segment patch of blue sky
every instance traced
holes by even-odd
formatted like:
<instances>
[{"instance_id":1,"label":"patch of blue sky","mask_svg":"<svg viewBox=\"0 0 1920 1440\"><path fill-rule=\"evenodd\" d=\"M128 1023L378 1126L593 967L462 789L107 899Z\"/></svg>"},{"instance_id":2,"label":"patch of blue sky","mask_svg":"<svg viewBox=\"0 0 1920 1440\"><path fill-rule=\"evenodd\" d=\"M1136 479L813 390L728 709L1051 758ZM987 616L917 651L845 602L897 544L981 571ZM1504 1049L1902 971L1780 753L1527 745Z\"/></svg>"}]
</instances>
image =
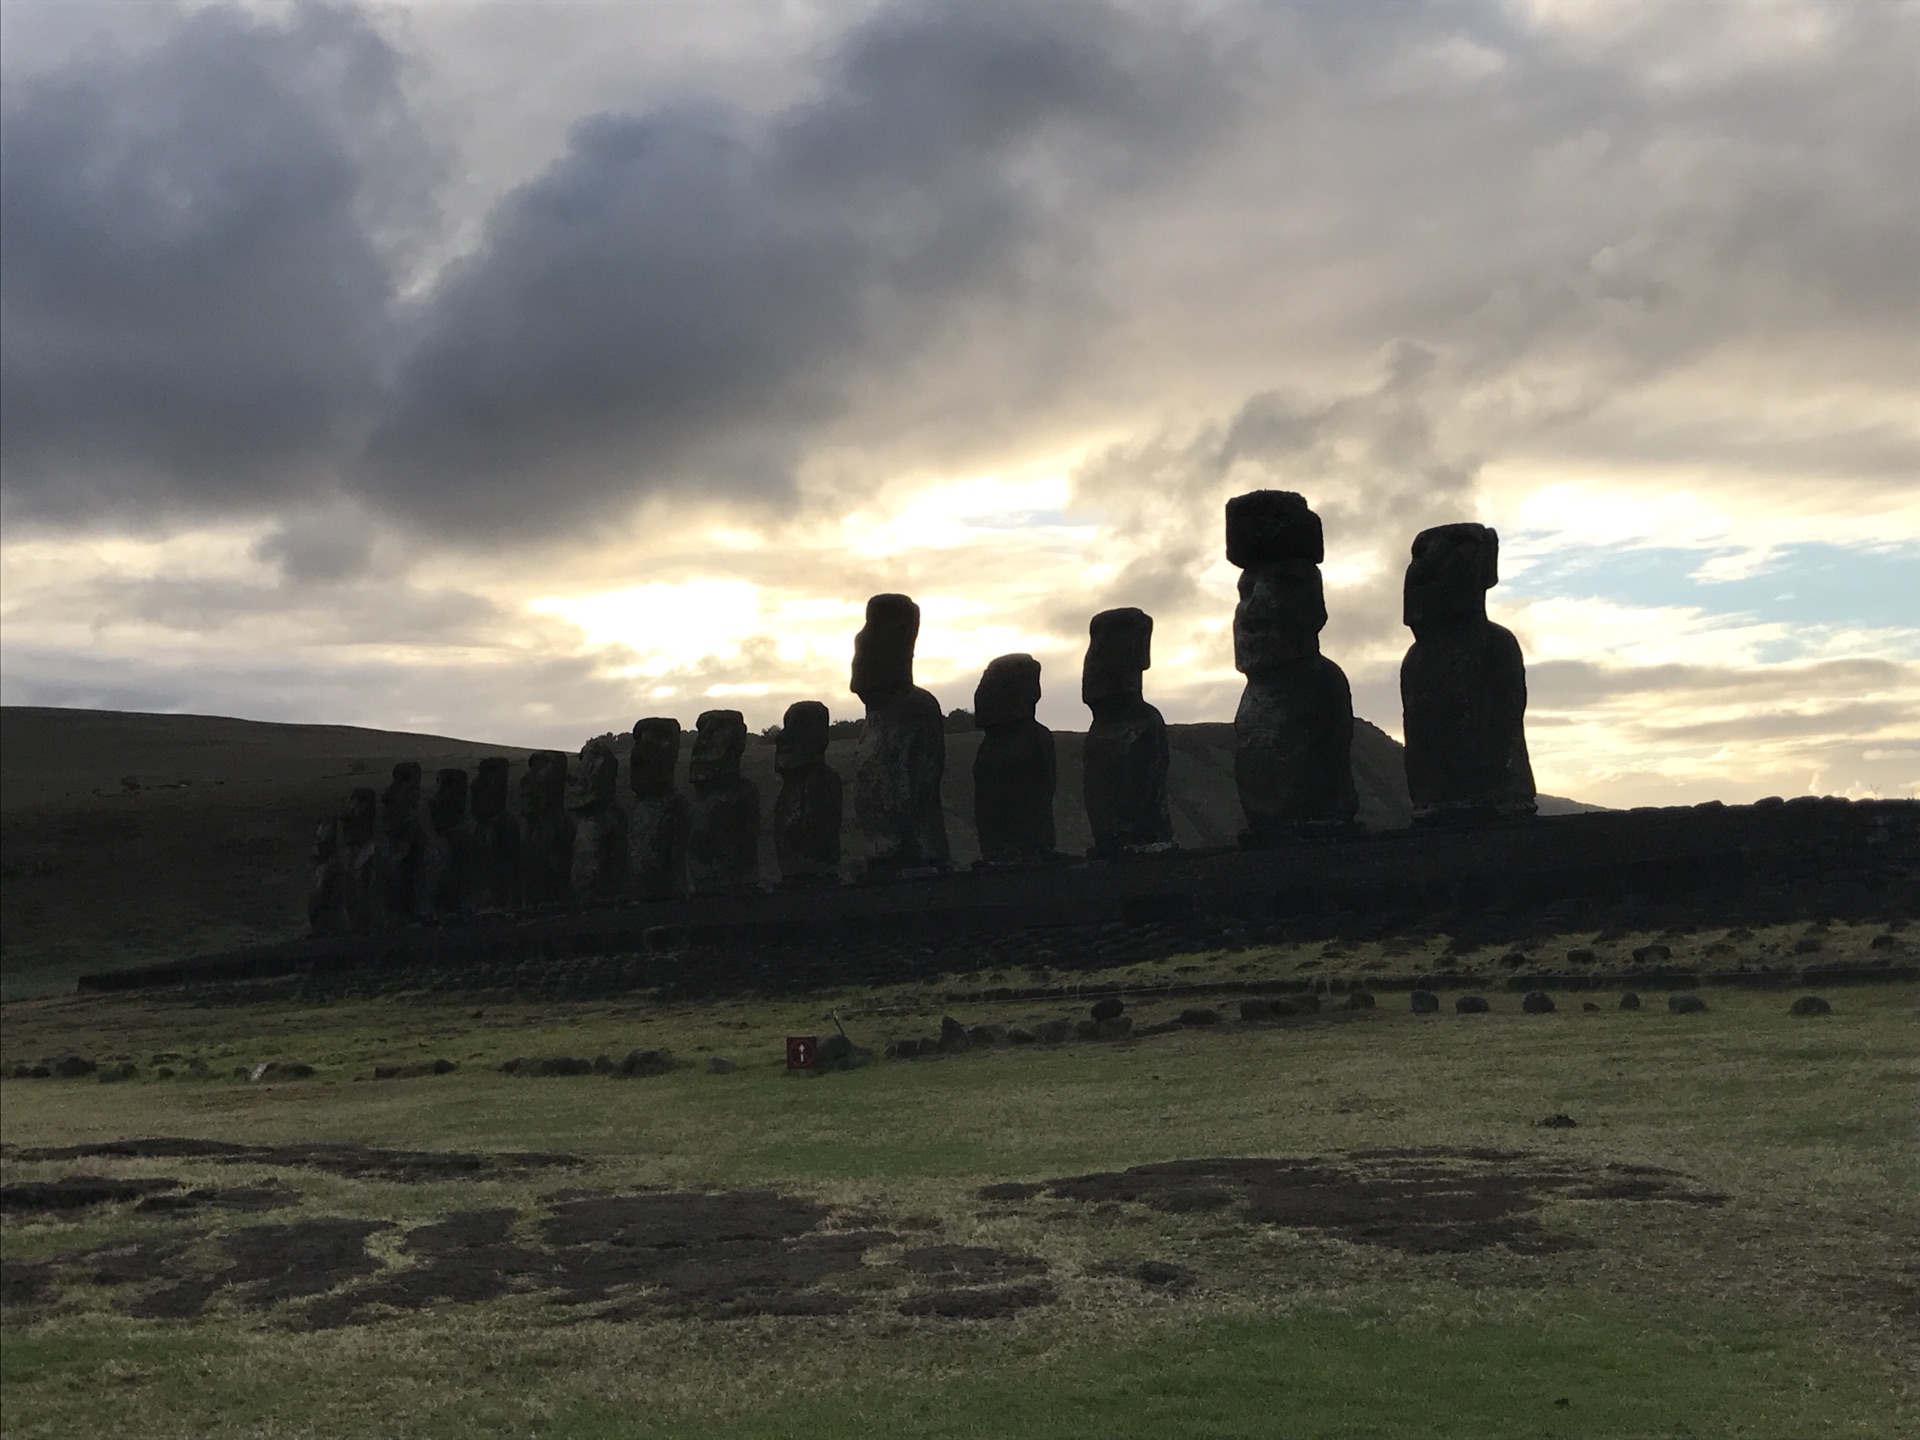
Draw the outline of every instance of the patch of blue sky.
<instances>
[{"instance_id":1,"label":"patch of blue sky","mask_svg":"<svg viewBox=\"0 0 1920 1440\"><path fill-rule=\"evenodd\" d=\"M1653 546L1529 549L1525 566L1503 580L1503 588L1514 597L1599 599L1636 606L1686 606L1717 614L1829 629L1848 628L1920 630L1920 545L1850 546L1813 542L1779 548L1753 573L1721 580L1701 573L1707 562L1739 551Z\"/></svg>"},{"instance_id":2,"label":"patch of blue sky","mask_svg":"<svg viewBox=\"0 0 1920 1440\"><path fill-rule=\"evenodd\" d=\"M1047 509L999 511L966 516L967 523L971 528L996 530L1017 529L1034 529L1060 527L1080 529L1088 528L1083 523L1071 525L1063 511L1057 508Z\"/></svg>"}]
</instances>

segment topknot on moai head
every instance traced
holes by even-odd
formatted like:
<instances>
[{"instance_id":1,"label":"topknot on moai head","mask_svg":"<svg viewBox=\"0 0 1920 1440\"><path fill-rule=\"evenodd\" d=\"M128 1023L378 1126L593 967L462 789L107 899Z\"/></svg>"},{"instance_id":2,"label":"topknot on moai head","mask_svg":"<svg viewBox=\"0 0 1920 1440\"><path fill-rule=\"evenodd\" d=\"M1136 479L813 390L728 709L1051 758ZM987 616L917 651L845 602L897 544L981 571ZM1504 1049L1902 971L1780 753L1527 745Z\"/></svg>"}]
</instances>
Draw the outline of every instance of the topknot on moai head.
<instances>
[{"instance_id":1,"label":"topknot on moai head","mask_svg":"<svg viewBox=\"0 0 1920 1440\"><path fill-rule=\"evenodd\" d=\"M507 807L509 762L504 757L490 757L480 761L468 793L471 812L476 820L490 819L505 812Z\"/></svg>"},{"instance_id":2,"label":"topknot on moai head","mask_svg":"<svg viewBox=\"0 0 1920 1440\"><path fill-rule=\"evenodd\" d=\"M1491 527L1469 522L1437 526L1421 531L1413 542L1405 580L1402 621L1412 629L1429 621L1484 617L1486 591L1498 583L1498 535Z\"/></svg>"},{"instance_id":3,"label":"topknot on moai head","mask_svg":"<svg viewBox=\"0 0 1920 1440\"><path fill-rule=\"evenodd\" d=\"M446 831L458 827L464 819L468 810L469 789L467 772L460 768L443 768L436 771L436 784L428 805L430 820L436 831Z\"/></svg>"},{"instance_id":4,"label":"topknot on moai head","mask_svg":"<svg viewBox=\"0 0 1920 1440\"><path fill-rule=\"evenodd\" d=\"M1230 564L1245 569L1286 561L1302 561L1316 566L1324 560L1324 540L1321 520L1299 493L1279 490L1258 490L1231 498L1226 503L1226 554Z\"/></svg>"},{"instance_id":5,"label":"topknot on moai head","mask_svg":"<svg viewBox=\"0 0 1920 1440\"><path fill-rule=\"evenodd\" d=\"M690 778L695 784L738 775L748 733L743 715L737 710L711 710L700 715L696 722L696 734L690 759Z\"/></svg>"},{"instance_id":6,"label":"topknot on moai head","mask_svg":"<svg viewBox=\"0 0 1920 1440\"><path fill-rule=\"evenodd\" d=\"M670 717L648 717L637 720L632 729L633 742L629 757L629 786L636 795L662 795L672 789L681 745L681 728L677 719Z\"/></svg>"},{"instance_id":7,"label":"topknot on moai head","mask_svg":"<svg viewBox=\"0 0 1920 1440\"><path fill-rule=\"evenodd\" d=\"M974 723L981 731L1033 721L1041 693L1041 663L1029 654L1011 654L997 657L988 664L976 689L974 700Z\"/></svg>"},{"instance_id":8,"label":"topknot on moai head","mask_svg":"<svg viewBox=\"0 0 1920 1440\"><path fill-rule=\"evenodd\" d=\"M1083 665L1082 700L1089 706L1141 697L1143 673L1150 665L1153 618L1137 608L1127 607L1102 611L1090 619L1090 640Z\"/></svg>"},{"instance_id":9,"label":"topknot on moai head","mask_svg":"<svg viewBox=\"0 0 1920 1440\"><path fill-rule=\"evenodd\" d=\"M831 723L827 705L817 701L799 701L789 706L784 714L780 731L776 739L775 769L780 774L797 773L824 763Z\"/></svg>"},{"instance_id":10,"label":"topknot on moai head","mask_svg":"<svg viewBox=\"0 0 1920 1440\"><path fill-rule=\"evenodd\" d=\"M910 597L896 593L872 596L867 603L864 625L855 638L850 689L869 705L913 687L913 658L920 622L920 608Z\"/></svg>"},{"instance_id":11,"label":"topknot on moai head","mask_svg":"<svg viewBox=\"0 0 1920 1440\"><path fill-rule=\"evenodd\" d=\"M521 780L522 808L527 815L551 812L564 807L568 768L567 756L562 752L547 750L529 754L527 769Z\"/></svg>"},{"instance_id":12,"label":"topknot on moai head","mask_svg":"<svg viewBox=\"0 0 1920 1440\"><path fill-rule=\"evenodd\" d=\"M577 780L579 802L586 805L603 806L615 804L619 765L617 751L605 737L595 737L587 742L579 752L580 768Z\"/></svg>"}]
</instances>

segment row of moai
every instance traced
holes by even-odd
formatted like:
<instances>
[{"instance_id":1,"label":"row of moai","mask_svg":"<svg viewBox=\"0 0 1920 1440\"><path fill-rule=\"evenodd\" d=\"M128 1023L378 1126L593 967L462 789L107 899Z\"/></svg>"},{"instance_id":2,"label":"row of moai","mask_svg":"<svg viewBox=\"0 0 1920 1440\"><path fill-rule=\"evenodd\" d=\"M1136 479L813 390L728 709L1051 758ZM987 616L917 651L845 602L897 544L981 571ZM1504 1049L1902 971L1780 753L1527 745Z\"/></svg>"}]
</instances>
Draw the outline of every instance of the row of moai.
<instances>
[{"instance_id":1,"label":"row of moai","mask_svg":"<svg viewBox=\"0 0 1920 1440\"><path fill-rule=\"evenodd\" d=\"M749 730L739 711L711 710L698 717L689 765L690 796L675 786L682 732L675 718L644 718L634 725L625 805L619 798L619 754L604 737L587 743L573 768L562 751L534 752L520 783L520 814L508 811L508 761L482 760L475 775L443 768L423 803L421 767L403 762L382 795L363 787L318 833L310 914L316 933L344 933L482 914L756 891L760 881L761 802L758 787L740 773ZM1321 520L1297 493L1259 490L1227 502L1226 556L1241 572L1233 629L1235 666L1247 679L1235 721L1235 773L1249 847L1357 830L1351 693L1344 672L1318 648L1327 618L1320 567L1325 555ZM1485 592L1497 582L1497 534L1481 524L1450 524L1419 533L1406 574L1403 618L1416 637L1400 669L1407 776L1417 824L1468 823L1533 814L1534 786L1524 738L1525 673L1517 641L1485 615ZM850 688L866 708L853 779L854 820L865 842L868 880L944 875L950 855L941 793L947 729L939 700L913 682L920 609L908 596L872 596L854 646ZM1165 720L1142 692L1151 660L1152 617L1124 607L1091 618L1081 694L1092 716L1084 747L1084 801L1096 858L1145 856L1175 848L1167 792L1169 753ZM1042 665L1020 653L992 660L975 689L974 813L982 867L1026 867L1056 861L1054 736L1037 718ZM776 740L773 846L784 888L838 884L841 867L843 783L825 760L831 724L825 704L806 700L788 707Z\"/></svg>"}]
</instances>

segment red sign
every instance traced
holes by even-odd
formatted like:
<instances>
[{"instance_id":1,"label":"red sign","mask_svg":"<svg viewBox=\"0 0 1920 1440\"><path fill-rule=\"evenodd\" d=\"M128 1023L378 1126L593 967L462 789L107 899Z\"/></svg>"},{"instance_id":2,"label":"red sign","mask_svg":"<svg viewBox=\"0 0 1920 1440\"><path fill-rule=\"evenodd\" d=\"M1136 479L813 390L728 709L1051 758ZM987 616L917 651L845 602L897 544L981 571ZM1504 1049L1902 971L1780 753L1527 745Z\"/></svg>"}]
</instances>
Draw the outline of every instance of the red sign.
<instances>
[{"instance_id":1,"label":"red sign","mask_svg":"<svg viewBox=\"0 0 1920 1440\"><path fill-rule=\"evenodd\" d=\"M788 1036L786 1042L786 1061L788 1069L807 1069L814 1065L818 1057L818 1038L813 1036Z\"/></svg>"}]
</instances>

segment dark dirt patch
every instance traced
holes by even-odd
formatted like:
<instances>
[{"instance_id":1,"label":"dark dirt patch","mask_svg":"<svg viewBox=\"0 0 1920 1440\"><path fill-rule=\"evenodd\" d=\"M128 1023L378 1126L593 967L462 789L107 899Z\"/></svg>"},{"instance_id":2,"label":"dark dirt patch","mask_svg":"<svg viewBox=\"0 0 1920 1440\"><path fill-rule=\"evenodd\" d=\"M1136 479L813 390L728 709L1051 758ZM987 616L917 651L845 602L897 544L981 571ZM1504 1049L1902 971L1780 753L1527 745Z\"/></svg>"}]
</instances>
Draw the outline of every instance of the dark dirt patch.
<instances>
[{"instance_id":1,"label":"dark dirt patch","mask_svg":"<svg viewBox=\"0 0 1920 1440\"><path fill-rule=\"evenodd\" d=\"M907 1297L896 1307L899 1313L910 1316L931 1316L956 1319L984 1319L1005 1318L1021 1310L1051 1303L1058 1296L1051 1286L1039 1282L1008 1286L952 1289Z\"/></svg>"},{"instance_id":2,"label":"dark dirt patch","mask_svg":"<svg viewBox=\"0 0 1920 1440\"><path fill-rule=\"evenodd\" d=\"M364 1242L370 1234L391 1228L391 1222L326 1217L279 1225L256 1226L229 1232L222 1237L222 1244L233 1263L216 1278L223 1285L244 1286L243 1303L250 1308L260 1308L279 1301L317 1294L380 1268L380 1262L366 1251Z\"/></svg>"},{"instance_id":3,"label":"dark dirt patch","mask_svg":"<svg viewBox=\"0 0 1920 1440\"><path fill-rule=\"evenodd\" d=\"M1049 1267L1041 1257L980 1246L934 1246L908 1249L901 1260L906 1269L922 1279L944 1280L962 1284L977 1284L1024 1274L1045 1274Z\"/></svg>"},{"instance_id":4,"label":"dark dirt patch","mask_svg":"<svg viewBox=\"0 0 1920 1440\"><path fill-rule=\"evenodd\" d=\"M419 1258L419 1263L337 1295L328 1295L314 1302L305 1312L305 1324L317 1329L371 1321L386 1310L415 1311L440 1303L478 1303L536 1283L555 1269L552 1254L513 1244L508 1237L518 1213L508 1207L457 1213L442 1220L416 1227L401 1241L402 1252Z\"/></svg>"},{"instance_id":5,"label":"dark dirt patch","mask_svg":"<svg viewBox=\"0 0 1920 1440\"><path fill-rule=\"evenodd\" d=\"M1231 1211L1247 1222L1326 1231L1351 1242L1381 1246L1413 1254L1466 1252L1498 1244L1521 1253L1547 1253L1586 1246L1579 1237L1545 1229L1533 1214L1548 1197L1720 1205L1726 1197L1688 1188L1678 1176L1598 1172L1498 1150L1426 1150L1355 1152L1339 1158L1214 1158L1168 1162L1051 1181L1049 1196L1086 1203L1137 1203L1162 1212Z\"/></svg>"},{"instance_id":6,"label":"dark dirt patch","mask_svg":"<svg viewBox=\"0 0 1920 1440\"><path fill-rule=\"evenodd\" d=\"M300 1197L297 1192L272 1180L257 1185L220 1188L198 1188L183 1193L153 1195L139 1202L134 1211L141 1214L188 1215L207 1208L245 1212L259 1212L298 1205Z\"/></svg>"},{"instance_id":7,"label":"dark dirt patch","mask_svg":"<svg viewBox=\"0 0 1920 1440\"><path fill-rule=\"evenodd\" d=\"M50 1181L21 1182L0 1186L0 1214L65 1213L98 1205L139 1199L159 1192L179 1189L180 1181L161 1177L127 1179L85 1174L64 1176ZM37 1158L33 1152L26 1152L21 1159Z\"/></svg>"},{"instance_id":8,"label":"dark dirt patch","mask_svg":"<svg viewBox=\"0 0 1920 1440\"><path fill-rule=\"evenodd\" d=\"M978 1197L984 1200L998 1202L1008 1202L1029 1199L1041 1193L1046 1187L1042 1184L1033 1184L1014 1182L1003 1182L986 1185L977 1191Z\"/></svg>"},{"instance_id":9,"label":"dark dirt patch","mask_svg":"<svg viewBox=\"0 0 1920 1440\"><path fill-rule=\"evenodd\" d=\"M680 1247L739 1240L778 1240L798 1236L815 1228L828 1214L827 1206L766 1191L709 1193L667 1192L579 1199L555 1205L541 1231L550 1242L563 1246L600 1242L618 1247Z\"/></svg>"},{"instance_id":10,"label":"dark dirt patch","mask_svg":"<svg viewBox=\"0 0 1920 1440\"><path fill-rule=\"evenodd\" d=\"M85 1262L84 1272L95 1285L113 1286L150 1283L158 1280L177 1279L182 1271L180 1258L187 1246L181 1241L140 1241L131 1244L102 1249L71 1258Z\"/></svg>"},{"instance_id":11,"label":"dark dirt patch","mask_svg":"<svg viewBox=\"0 0 1920 1440\"><path fill-rule=\"evenodd\" d=\"M523 1174L527 1171L584 1165L582 1157L559 1153L529 1152L478 1153L387 1150L349 1143L290 1145L257 1145L173 1137L149 1137L66 1147L27 1149L16 1153L22 1161L58 1161L76 1159L186 1158L285 1168L311 1168L351 1178L386 1180L397 1183L418 1183L468 1178L494 1178Z\"/></svg>"},{"instance_id":12,"label":"dark dirt patch","mask_svg":"<svg viewBox=\"0 0 1920 1440\"><path fill-rule=\"evenodd\" d=\"M55 1276L54 1265L46 1262L38 1263L0 1260L0 1311L12 1311L36 1305L51 1296Z\"/></svg>"},{"instance_id":13,"label":"dark dirt patch","mask_svg":"<svg viewBox=\"0 0 1920 1440\"><path fill-rule=\"evenodd\" d=\"M125 1307L127 1314L136 1318L163 1319L188 1319L200 1314L222 1283L217 1277L195 1276L151 1292Z\"/></svg>"}]
</instances>

